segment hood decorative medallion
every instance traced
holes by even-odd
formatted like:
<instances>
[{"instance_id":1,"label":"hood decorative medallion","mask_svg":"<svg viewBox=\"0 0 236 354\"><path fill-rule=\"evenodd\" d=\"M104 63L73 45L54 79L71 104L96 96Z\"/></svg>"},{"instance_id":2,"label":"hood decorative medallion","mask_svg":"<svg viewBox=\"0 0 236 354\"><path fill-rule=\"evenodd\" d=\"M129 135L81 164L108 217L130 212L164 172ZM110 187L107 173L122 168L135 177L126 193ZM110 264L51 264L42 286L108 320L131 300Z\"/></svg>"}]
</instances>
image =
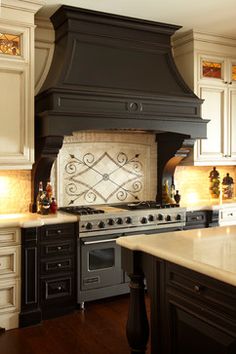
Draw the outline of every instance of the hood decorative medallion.
<instances>
[{"instance_id":1,"label":"hood decorative medallion","mask_svg":"<svg viewBox=\"0 0 236 354\"><path fill-rule=\"evenodd\" d=\"M190 89L183 80L176 67L173 58L171 48L171 36L181 27L172 25L126 17L66 6L61 6L51 18L55 31L55 49L52 64L47 78L40 92L36 97L36 161L34 169L34 183L49 177L48 172L62 144L63 136L70 135L75 131L82 130L114 130L118 129L151 131L157 134L157 140L160 132L177 134L183 143L183 137L188 139L205 138L207 120L203 120L200 116L200 110L202 102Z\"/></svg>"}]
</instances>

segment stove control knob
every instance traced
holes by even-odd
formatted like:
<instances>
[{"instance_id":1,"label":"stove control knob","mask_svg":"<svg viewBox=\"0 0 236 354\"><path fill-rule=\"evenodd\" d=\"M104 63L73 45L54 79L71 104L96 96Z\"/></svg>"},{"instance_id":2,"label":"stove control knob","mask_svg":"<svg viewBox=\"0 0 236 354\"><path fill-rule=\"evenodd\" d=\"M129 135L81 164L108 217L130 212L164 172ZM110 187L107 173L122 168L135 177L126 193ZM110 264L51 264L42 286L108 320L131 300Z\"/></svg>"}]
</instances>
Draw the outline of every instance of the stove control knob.
<instances>
[{"instance_id":1,"label":"stove control knob","mask_svg":"<svg viewBox=\"0 0 236 354\"><path fill-rule=\"evenodd\" d=\"M107 222L109 226L110 225L114 225L115 221L111 218L107 220L109 221Z\"/></svg>"},{"instance_id":2,"label":"stove control knob","mask_svg":"<svg viewBox=\"0 0 236 354\"><path fill-rule=\"evenodd\" d=\"M128 216L128 217L125 218L125 223L127 224L131 224L132 222L132 218Z\"/></svg>"},{"instance_id":3,"label":"stove control knob","mask_svg":"<svg viewBox=\"0 0 236 354\"><path fill-rule=\"evenodd\" d=\"M85 226L85 227L87 230L91 230L93 226L92 223L88 222Z\"/></svg>"},{"instance_id":4,"label":"stove control knob","mask_svg":"<svg viewBox=\"0 0 236 354\"><path fill-rule=\"evenodd\" d=\"M121 218L117 218L116 223L120 225L123 224L123 219Z\"/></svg>"},{"instance_id":5,"label":"stove control knob","mask_svg":"<svg viewBox=\"0 0 236 354\"><path fill-rule=\"evenodd\" d=\"M158 214L157 219L160 221L162 221L164 218L163 214Z\"/></svg>"},{"instance_id":6,"label":"stove control knob","mask_svg":"<svg viewBox=\"0 0 236 354\"><path fill-rule=\"evenodd\" d=\"M102 221L100 221L98 225L99 228L105 228L105 223Z\"/></svg>"},{"instance_id":7,"label":"stove control knob","mask_svg":"<svg viewBox=\"0 0 236 354\"><path fill-rule=\"evenodd\" d=\"M169 215L166 216L166 221L171 221L171 216Z\"/></svg>"},{"instance_id":8,"label":"stove control knob","mask_svg":"<svg viewBox=\"0 0 236 354\"><path fill-rule=\"evenodd\" d=\"M149 221L148 220L146 217L142 217L140 221L142 225L143 224L145 224Z\"/></svg>"},{"instance_id":9,"label":"stove control knob","mask_svg":"<svg viewBox=\"0 0 236 354\"><path fill-rule=\"evenodd\" d=\"M153 215L149 215L148 217L148 221L151 221L149 222L154 221L154 216Z\"/></svg>"},{"instance_id":10,"label":"stove control knob","mask_svg":"<svg viewBox=\"0 0 236 354\"><path fill-rule=\"evenodd\" d=\"M182 218L181 214L177 214L176 219L177 220L182 220Z\"/></svg>"}]
</instances>

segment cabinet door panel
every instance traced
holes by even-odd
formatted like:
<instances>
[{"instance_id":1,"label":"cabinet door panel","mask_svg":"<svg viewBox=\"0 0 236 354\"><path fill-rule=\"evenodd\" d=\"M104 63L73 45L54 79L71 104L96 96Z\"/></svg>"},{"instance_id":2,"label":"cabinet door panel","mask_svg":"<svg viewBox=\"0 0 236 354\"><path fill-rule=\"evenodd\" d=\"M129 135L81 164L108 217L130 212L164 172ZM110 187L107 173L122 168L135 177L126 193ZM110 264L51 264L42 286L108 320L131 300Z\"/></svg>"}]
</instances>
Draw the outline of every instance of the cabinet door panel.
<instances>
[{"instance_id":1,"label":"cabinet door panel","mask_svg":"<svg viewBox=\"0 0 236 354\"><path fill-rule=\"evenodd\" d=\"M220 160L225 150L224 143L225 127L224 123L225 97L225 91L223 88L215 87L206 87L202 86L200 90L200 95L204 100L202 107L202 117L205 119L211 119L207 126L207 139L203 139L199 141L198 152L198 158L202 160Z\"/></svg>"},{"instance_id":2,"label":"cabinet door panel","mask_svg":"<svg viewBox=\"0 0 236 354\"><path fill-rule=\"evenodd\" d=\"M231 158L236 159L236 141L235 137L236 133L236 89L231 89L229 95L230 106L229 110L230 130L229 148L229 155L231 155Z\"/></svg>"},{"instance_id":3,"label":"cabinet door panel","mask_svg":"<svg viewBox=\"0 0 236 354\"><path fill-rule=\"evenodd\" d=\"M236 347L236 341L234 337L213 326L200 318L198 316L191 313L183 310L177 306L171 305L171 315L174 320L172 329L173 341L173 345L171 353L176 354L197 354L201 353L216 354L231 354L235 353Z\"/></svg>"}]
</instances>

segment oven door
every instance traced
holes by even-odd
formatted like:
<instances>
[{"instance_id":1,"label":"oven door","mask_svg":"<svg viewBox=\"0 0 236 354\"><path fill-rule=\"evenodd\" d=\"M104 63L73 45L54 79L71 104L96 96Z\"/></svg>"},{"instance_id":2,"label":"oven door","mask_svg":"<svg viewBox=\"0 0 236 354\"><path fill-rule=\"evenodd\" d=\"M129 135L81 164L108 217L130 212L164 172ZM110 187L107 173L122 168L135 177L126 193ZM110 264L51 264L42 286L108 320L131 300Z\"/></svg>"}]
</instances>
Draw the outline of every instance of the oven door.
<instances>
[{"instance_id":1,"label":"oven door","mask_svg":"<svg viewBox=\"0 0 236 354\"><path fill-rule=\"evenodd\" d=\"M116 244L116 240L118 236L113 236L105 235L107 236L95 237L88 237L80 239L81 258L81 289L86 290L106 287L118 284L123 281L123 272L121 268L121 248Z\"/></svg>"}]
</instances>

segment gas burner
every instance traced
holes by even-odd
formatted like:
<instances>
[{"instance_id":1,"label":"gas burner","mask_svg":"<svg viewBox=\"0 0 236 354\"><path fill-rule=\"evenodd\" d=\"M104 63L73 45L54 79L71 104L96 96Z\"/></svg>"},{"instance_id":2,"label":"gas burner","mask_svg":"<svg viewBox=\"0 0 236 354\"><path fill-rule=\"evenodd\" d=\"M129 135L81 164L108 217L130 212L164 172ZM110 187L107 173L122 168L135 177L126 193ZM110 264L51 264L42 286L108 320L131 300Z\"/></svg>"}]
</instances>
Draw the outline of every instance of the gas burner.
<instances>
[{"instance_id":1,"label":"gas burner","mask_svg":"<svg viewBox=\"0 0 236 354\"><path fill-rule=\"evenodd\" d=\"M60 210L65 212L77 215L84 215L99 214L104 213L104 210L96 209L91 207L83 206L73 206L69 207L61 207Z\"/></svg>"},{"instance_id":2,"label":"gas burner","mask_svg":"<svg viewBox=\"0 0 236 354\"><path fill-rule=\"evenodd\" d=\"M121 205L120 208L128 209L132 210L141 209L151 209L172 208L179 207L179 204L162 204L162 205L154 201L141 201L143 202L128 203L130 204Z\"/></svg>"}]
</instances>

